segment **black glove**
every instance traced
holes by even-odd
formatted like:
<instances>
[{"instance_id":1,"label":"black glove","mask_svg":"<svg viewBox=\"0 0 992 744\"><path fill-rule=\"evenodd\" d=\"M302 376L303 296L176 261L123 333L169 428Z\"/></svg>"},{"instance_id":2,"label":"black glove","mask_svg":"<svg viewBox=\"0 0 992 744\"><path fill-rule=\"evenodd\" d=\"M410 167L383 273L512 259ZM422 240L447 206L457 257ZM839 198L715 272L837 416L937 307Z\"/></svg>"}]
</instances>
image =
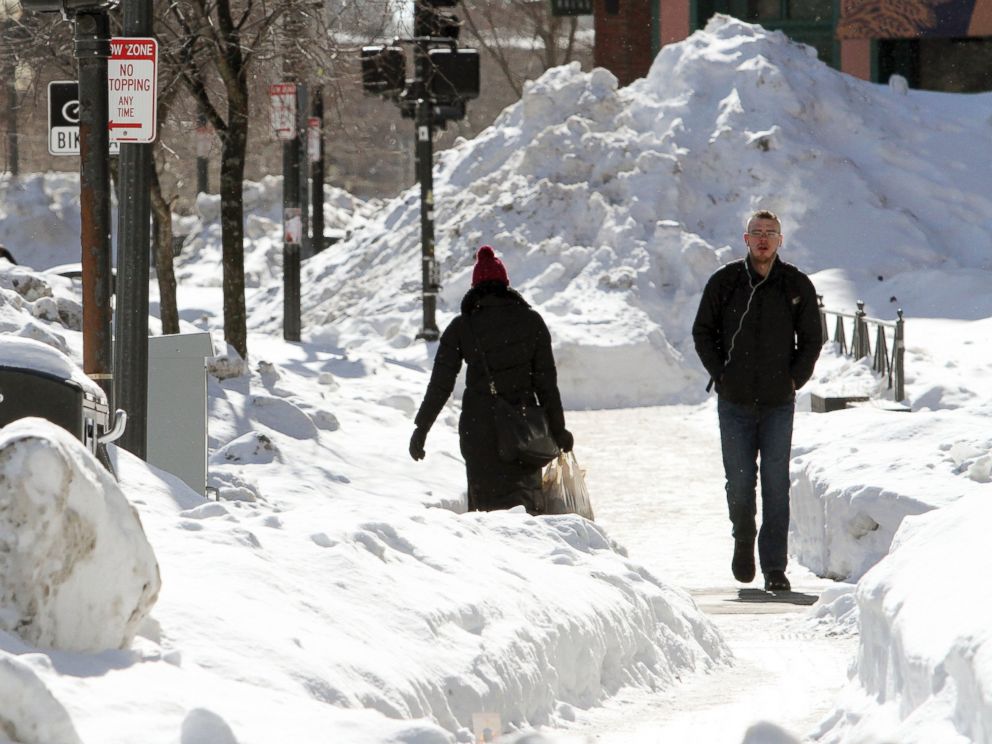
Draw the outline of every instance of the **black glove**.
<instances>
[{"instance_id":1,"label":"black glove","mask_svg":"<svg viewBox=\"0 0 992 744\"><path fill-rule=\"evenodd\" d=\"M573 449L574 441L574 437L567 429L563 429L561 432L555 435L556 443L561 451L565 453L569 452Z\"/></svg>"},{"instance_id":2,"label":"black glove","mask_svg":"<svg viewBox=\"0 0 992 744\"><path fill-rule=\"evenodd\" d=\"M411 457L416 461L424 459L425 455L425 449L424 449L427 433L427 429L421 427L417 427L411 437L409 445L409 452Z\"/></svg>"}]
</instances>

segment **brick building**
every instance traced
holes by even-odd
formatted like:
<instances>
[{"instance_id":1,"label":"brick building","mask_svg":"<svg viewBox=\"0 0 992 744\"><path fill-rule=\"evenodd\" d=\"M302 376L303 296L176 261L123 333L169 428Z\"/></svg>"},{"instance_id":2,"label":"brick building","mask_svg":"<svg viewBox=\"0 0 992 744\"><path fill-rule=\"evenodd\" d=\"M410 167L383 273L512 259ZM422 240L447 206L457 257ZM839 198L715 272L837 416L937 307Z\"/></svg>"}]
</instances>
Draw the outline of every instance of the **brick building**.
<instances>
[{"instance_id":1,"label":"brick building","mask_svg":"<svg viewBox=\"0 0 992 744\"><path fill-rule=\"evenodd\" d=\"M594 0L595 63L614 71L623 86L646 74L654 56L664 44L680 41L702 27L714 13L722 13L787 33L790 37L815 47L822 61L859 78L884 83L893 73L905 76L912 87L955 92L974 92L992 90L992 0L905 0L899 3L874 0Z\"/></svg>"}]
</instances>

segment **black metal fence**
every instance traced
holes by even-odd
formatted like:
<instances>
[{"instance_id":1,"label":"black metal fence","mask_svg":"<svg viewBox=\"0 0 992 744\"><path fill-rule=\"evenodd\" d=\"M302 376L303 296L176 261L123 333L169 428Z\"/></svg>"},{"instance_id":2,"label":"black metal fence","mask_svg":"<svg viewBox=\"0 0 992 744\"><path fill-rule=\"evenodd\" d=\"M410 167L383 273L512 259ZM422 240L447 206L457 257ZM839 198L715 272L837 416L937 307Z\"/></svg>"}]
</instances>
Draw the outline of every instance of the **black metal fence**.
<instances>
[{"instance_id":1,"label":"black metal fence","mask_svg":"<svg viewBox=\"0 0 992 744\"><path fill-rule=\"evenodd\" d=\"M855 359L871 357L873 371L887 378L888 388L893 390L893 400L898 401L905 399L904 353L905 349L903 309L897 310L898 319L894 322L868 317L864 311L864 301L857 301L858 310L853 314L828 309L823 306L822 295L817 295L823 340L837 343L841 352ZM833 339L830 336L827 315L835 316ZM845 323L851 327L850 344L848 344ZM873 352L870 336L873 330L875 338Z\"/></svg>"}]
</instances>

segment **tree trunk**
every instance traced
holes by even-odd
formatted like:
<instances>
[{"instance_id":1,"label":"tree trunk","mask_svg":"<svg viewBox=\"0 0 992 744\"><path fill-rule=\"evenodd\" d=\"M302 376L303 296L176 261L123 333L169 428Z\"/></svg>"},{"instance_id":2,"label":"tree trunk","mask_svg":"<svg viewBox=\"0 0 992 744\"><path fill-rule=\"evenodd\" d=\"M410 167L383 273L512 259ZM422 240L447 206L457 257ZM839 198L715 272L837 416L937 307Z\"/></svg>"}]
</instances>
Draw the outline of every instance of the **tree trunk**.
<instances>
[{"instance_id":1,"label":"tree trunk","mask_svg":"<svg viewBox=\"0 0 992 744\"><path fill-rule=\"evenodd\" d=\"M176 294L177 284L174 271L172 242L173 238L170 206L163 196L157 170L153 168L151 176L151 206L154 218L153 242L156 274L159 288L160 300L159 312L163 334L179 334L179 320Z\"/></svg>"},{"instance_id":2,"label":"tree trunk","mask_svg":"<svg viewBox=\"0 0 992 744\"><path fill-rule=\"evenodd\" d=\"M228 87L228 127L222 138L222 155L220 181L222 241L224 325L225 339L243 358L247 360L247 343L244 266L243 186L248 129L248 95L242 79L238 83L245 88L234 93Z\"/></svg>"}]
</instances>

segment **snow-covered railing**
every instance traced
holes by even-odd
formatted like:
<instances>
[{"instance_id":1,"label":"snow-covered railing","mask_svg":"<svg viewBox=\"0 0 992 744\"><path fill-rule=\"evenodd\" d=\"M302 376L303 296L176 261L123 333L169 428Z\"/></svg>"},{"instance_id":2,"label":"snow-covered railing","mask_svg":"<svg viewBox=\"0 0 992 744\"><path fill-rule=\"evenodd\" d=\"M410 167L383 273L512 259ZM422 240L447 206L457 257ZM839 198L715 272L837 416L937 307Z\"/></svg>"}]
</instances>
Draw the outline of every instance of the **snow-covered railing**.
<instances>
[{"instance_id":1,"label":"snow-covered railing","mask_svg":"<svg viewBox=\"0 0 992 744\"><path fill-rule=\"evenodd\" d=\"M859 300L857 304L858 310L852 314L824 308L822 295L817 295L823 341L831 340L837 343L841 352L855 359L872 357L872 369L881 375L887 376L889 389L893 389L893 399L899 402L905 398L904 380L904 321L902 308L897 310L898 319L894 322L868 317L864 311L864 302ZM850 320L852 327L850 348L846 343L845 319ZM827 315L836 316L833 339L830 339ZM874 354L871 347L869 326L875 326L875 343ZM890 352L887 335L890 330L892 339Z\"/></svg>"}]
</instances>

